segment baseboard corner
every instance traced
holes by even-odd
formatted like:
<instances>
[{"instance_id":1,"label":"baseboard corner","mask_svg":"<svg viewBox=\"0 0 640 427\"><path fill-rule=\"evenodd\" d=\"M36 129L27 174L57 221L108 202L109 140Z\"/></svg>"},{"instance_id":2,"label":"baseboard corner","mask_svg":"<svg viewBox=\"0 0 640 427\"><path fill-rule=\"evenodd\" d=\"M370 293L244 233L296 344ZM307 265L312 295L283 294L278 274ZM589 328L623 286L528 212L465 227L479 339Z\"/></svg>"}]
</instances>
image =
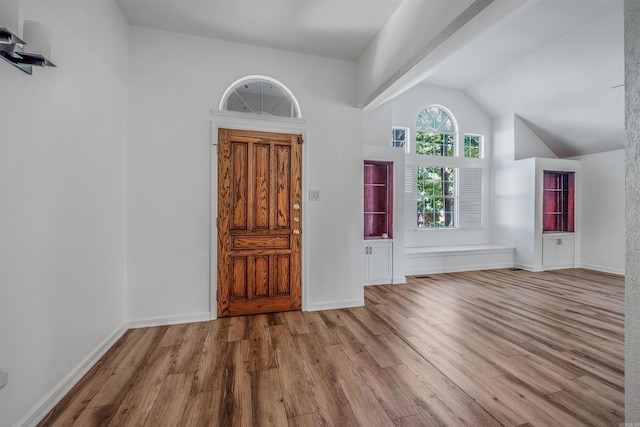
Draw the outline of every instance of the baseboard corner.
<instances>
[{"instance_id":1,"label":"baseboard corner","mask_svg":"<svg viewBox=\"0 0 640 427\"><path fill-rule=\"evenodd\" d=\"M36 426L83 377L100 359L124 334L127 330L127 324L123 323L109 334L104 340L57 384L26 414L16 423L14 427Z\"/></svg>"}]
</instances>

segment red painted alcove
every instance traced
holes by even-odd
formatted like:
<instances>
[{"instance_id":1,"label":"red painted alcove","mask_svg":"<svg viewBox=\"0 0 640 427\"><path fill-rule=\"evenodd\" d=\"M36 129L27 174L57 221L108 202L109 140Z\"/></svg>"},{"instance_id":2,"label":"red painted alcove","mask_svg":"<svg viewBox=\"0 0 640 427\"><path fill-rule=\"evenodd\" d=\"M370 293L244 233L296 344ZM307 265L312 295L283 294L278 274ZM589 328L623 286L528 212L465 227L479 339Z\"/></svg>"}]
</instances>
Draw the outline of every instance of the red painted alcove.
<instances>
[{"instance_id":1,"label":"red painted alcove","mask_svg":"<svg viewBox=\"0 0 640 427\"><path fill-rule=\"evenodd\" d=\"M393 211L393 162L372 161L364 160L364 239L382 238L385 233L389 239L393 237L392 223Z\"/></svg>"},{"instance_id":2,"label":"red painted alcove","mask_svg":"<svg viewBox=\"0 0 640 427\"><path fill-rule=\"evenodd\" d=\"M574 232L574 210L575 188L575 172L544 171L543 186L543 232Z\"/></svg>"}]
</instances>

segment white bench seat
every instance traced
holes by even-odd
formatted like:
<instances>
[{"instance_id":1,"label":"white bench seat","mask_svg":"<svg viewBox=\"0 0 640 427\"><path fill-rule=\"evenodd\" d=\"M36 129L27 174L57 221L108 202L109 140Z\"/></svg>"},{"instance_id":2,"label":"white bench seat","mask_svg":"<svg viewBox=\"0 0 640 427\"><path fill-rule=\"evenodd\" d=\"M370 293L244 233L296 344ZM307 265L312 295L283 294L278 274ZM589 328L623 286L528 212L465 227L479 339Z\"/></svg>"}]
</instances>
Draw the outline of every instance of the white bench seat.
<instances>
[{"instance_id":1,"label":"white bench seat","mask_svg":"<svg viewBox=\"0 0 640 427\"><path fill-rule=\"evenodd\" d=\"M514 266L514 247L492 244L483 244L481 245L467 245L420 247L406 248L404 252L405 270L405 275L414 275L479 270L501 268L509 268Z\"/></svg>"}]
</instances>

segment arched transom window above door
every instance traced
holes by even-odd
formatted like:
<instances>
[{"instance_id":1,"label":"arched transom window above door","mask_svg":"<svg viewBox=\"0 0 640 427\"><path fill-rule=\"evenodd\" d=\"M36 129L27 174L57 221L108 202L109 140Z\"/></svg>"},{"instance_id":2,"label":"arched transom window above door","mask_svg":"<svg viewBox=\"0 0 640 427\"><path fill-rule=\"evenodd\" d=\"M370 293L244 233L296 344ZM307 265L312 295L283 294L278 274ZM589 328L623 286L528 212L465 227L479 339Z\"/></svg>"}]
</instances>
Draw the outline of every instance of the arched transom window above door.
<instances>
[{"instance_id":1,"label":"arched transom window above door","mask_svg":"<svg viewBox=\"0 0 640 427\"><path fill-rule=\"evenodd\" d=\"M220 104L220 110L251 113L284 117L301 118L300 108L298 102L291 91L285 86L277 80L264 76L247 76L235 82L225 91Z\"/></svg>"}]
</instances>

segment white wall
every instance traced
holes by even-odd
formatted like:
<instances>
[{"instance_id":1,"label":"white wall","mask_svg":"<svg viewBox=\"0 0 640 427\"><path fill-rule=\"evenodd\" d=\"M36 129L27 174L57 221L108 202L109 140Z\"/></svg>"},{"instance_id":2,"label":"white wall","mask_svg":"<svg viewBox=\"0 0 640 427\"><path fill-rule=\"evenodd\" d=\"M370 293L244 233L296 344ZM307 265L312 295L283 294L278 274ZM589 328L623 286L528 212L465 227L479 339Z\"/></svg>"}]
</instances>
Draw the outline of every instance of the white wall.
<instances>
[{"instance_id":1,"label":"white wall","mask_svg":"<svg viewBox=\"0 0 640 427\"><path fill-rule=\"evenodd\" d=\"M574 158L581 161L582 167L581 212L582 228L581 261L582 267L620 274L624 274L625 266L625 214L623 207L625 203L625 187L624 172L625 154L623 149L596 154L588 155Z\"/></svg>"},{"instance_id":2,"label":"white wall","mask_svg":"<svg viewBox=\"0 0 640 427\"><path fill-rule=\"evenodd\" d=\"M492 134L493 145L492 170L493 194L492 204L493 214L491 218L494 243L516 248L514 259L515 264L524 267L534 258L535 243L534 239L535 219L535 159L521 160L515 163L514 156L514 115L509 115L493 121Z\"/></svg>"},{"instance_id":3,"label":"white wall","mask_svg":"<svg viewBox=\"0 0 640 427\"><path fill-rule=\"evenodd\" d=\"M534 157L551 158L558 158L549 148L529 127L517 114L514 117L514 156L516 160L525 159Z\"/></svg>"},{"instance_id":4,"label":"white wall","mask_svg":"<svg viewBox=\"0 0 640 427\"><path fill-rule=\"evenodd\" d=\"M35 423L60 391L81 373L85 361L125 330L125 186L127 94L127 25L118 8L109 0L79 1L22 1L21 19L35 19L51 27L53 36L52 59L59 68L36 69L31 77L0 60L0 309L2 366L9 374L9 385L0 390L0 426Z\"/></svg>"},{"instance_id":5,"label":"white wall","mask_svg":"<svg viewBox=\"0 0 640 427\"><path fill-rule=\"evenodd\" d=\"M137 324L204 318L210 314L210 235L211 173L210 128L211 110L217 110L222 95L230 84L245 75L260 74L277 79L289 88L300 102L303 118L307 119L307 137L302 149L305 162L303 188L320 190L320 202L303 202L303 226L306 266L303 276L303 297L308 309L363 304L362 201L362 112L355 107L355 63L347 62L133 26L130 31L130 82L128 172L128 318Z\"/></svg>"}]
</instances>

